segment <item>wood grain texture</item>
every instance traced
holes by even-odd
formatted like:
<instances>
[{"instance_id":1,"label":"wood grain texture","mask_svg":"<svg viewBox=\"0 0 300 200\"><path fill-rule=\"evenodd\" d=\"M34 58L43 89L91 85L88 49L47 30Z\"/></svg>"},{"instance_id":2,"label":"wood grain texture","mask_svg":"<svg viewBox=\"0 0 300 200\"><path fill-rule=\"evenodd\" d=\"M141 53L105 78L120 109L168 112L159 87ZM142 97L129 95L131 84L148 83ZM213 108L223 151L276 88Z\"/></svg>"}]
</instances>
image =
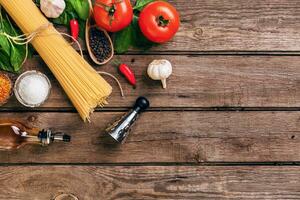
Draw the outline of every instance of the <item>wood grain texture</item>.
<instances>
[{"instance_id":1,"label":"wood grain texture","mask_svg":"<svg viewBox=\"0 0 300 200\"><path fill-rule=\"evenodd\" d=\"M7 152L0 152L0 163L117 163L176 162L251 162L300 161L300 122L300 112L176 112L148 112L144 113L133 128L125 144L117 146L104 131L108 124L120 117L123 113L115 112L98 112L94 114L91 124L84 124L76 113L1 113L0 118L16 118L37 127L46 128L52 128L57 131L62 131L72 135L72 143L56 143L47 147L35 146L27 146L15 151Z\"/></svg>"},{"instance_id":2,"label":"wood grain texture","mask_svg":"<svg viewBox=\"0 0 300 200\"><path fill-rule=\"evenodd\" d=\"M249 1L245 0L199 0L188 3L184 0L170 0L169 2L177 8L180 14L181 20L181 26L175 37L170 41L162 45L150 49L150 52L162 53L183 51L188 52L215 51L300 51L300 37L298 33L300 32L300 25L298 22L300 19L300 2L297 0L279 0L281 1L267 0L262 1L258 0ZM131 51L135 51L143 52L133 48ZM59 30L66 31L64 28Z\"/></svg>"},{"instance_id":3,"label":"wood grain texture","mask_svg":"<svg viewBox=\"0 0 300 200\"><path fill-rule=\"evenodd\" d=\"M105 77L112 85L114 89L109 101L107 107L111 108L130 107L139 95L144 95L148 97L151 103L151 107L168 108L182 108L187 107L191 108L208 107L300 107L300 69L299 71L300 61L299 57L291 56L182 56L153 56L149 55L145 56L132 55L119 58L124 62L129 64L135 72L137 80L137 89L134 90L126 81L124 77L118 74L116 67L109 64L102 67L98 67L97 70L106 71L116 75L123 85L126 98L121 97L116 83L108 77ZM50 99L41 107L46 108L73 108L62 90L41 59L36 57L25 64L24 70L29 70L33 69L42 71L50 77L53 87ZM162 89L160 81L156 81L150 80L146 74L147 65L154 59L160 58L165 58L170 60L173 64L173 73L169 79L167 89ZM23 107L13 98L9 103L3 106L2 109L20 109Z\"/></svg>"},{"instance_id":4,"label":"wood grain texture","mask_svg":"<svg viewBox=\"0 0 300 200\"><path fill-rule=\"evenodd\" d=\"M23 167L14 166L10 167L0 167L0 200L49 200L61 193L72 193L81 200L92 200L105 199L109 200L136 199L224 199L300 199L300 174L299 167L199 167L195 166L161 167L150 166L130 167L116 167L110 166L106 167L86 166L45 166L43 167L35 166Z\"/></svg>"},{"instance_id":5,"label":"wood grain texture","mask_svg":"<svg viewBox=\"0 0 300 200\"><path fill-rule=\"evenodd\" d=\"M300 18L300 2L296 0L282 0L278 1L268 0L261 1L257 0L252 1L244 0L199 0L188 3L184 0L171 1L180 12L182 24L180 30L172 42L171 42L152 50L164 51L168 50L195 51L252 51L271 51L275 50L280 51L298 51L300 48L300 38L299 34L300 26L298 22Z\"/></svg>"}]
</instances>

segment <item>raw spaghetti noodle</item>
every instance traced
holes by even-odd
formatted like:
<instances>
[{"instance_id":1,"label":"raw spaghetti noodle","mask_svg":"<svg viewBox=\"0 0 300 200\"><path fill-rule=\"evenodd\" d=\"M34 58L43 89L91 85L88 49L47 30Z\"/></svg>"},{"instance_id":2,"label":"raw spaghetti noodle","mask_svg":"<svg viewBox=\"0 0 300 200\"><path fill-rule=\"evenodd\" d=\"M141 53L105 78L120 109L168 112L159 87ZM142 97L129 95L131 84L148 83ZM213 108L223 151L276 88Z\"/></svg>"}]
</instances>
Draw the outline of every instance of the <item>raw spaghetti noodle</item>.
<instances>
[{"instance_id":1,"label":"raw spaghetti noodle","mask_svg":"<svg viewBox=\"0 0 300 200\"><path fill-rule=\"evenodd\" d=\"M34 38L32 38L31 43L43 59L61 85L75 107L84 121L90 120L90 113L92 113L95 107L104 105L108 96L110 95L112 88L71 46L56 30L41 13L32 0L0 0L0 3L24 33L27 35L35 34Z\"/></svg>"}]
</instances>

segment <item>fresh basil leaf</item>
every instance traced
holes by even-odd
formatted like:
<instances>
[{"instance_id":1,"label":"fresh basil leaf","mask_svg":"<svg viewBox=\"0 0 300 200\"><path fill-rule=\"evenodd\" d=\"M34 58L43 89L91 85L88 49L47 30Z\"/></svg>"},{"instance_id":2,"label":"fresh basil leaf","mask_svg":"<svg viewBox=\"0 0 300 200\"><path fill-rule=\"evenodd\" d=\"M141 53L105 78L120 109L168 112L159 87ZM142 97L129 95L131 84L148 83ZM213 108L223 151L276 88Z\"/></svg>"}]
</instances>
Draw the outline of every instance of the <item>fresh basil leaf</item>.
<instances>
[{"instance_id":1,"label":"fresh basil leaf","mask_svg":"<svg viewBox=\"0 0 300 200\"><path fill-rule=\"evenodd\" d=\"M150 3L156 1L154 0L137 0L135 6L132 8L135 10L141 11L146 5Z\"/></svg>"},{"instance_id":2,"label":"fresh basil leaf","mask_svg":"<svg viewBox=\"0 0 300 200\"><path fill-rule=\"evenodd\" d=\"M133 34L133 29L131 23L129 26L122 30L116 33L114 37L114 48L117 53L121 54L127 51L130 46L132 46L132 42L133 42L132 38Z\"/></svg>"},{"instance_id":3,"label":"fresh basil leaf","mask_svg":"<svg viewBox=\"0 0 300 200\"><path fill-rule=\"evenodd\" d=\"M76 12L80 19L85 20L89 17L89 11L90 9L89 4L87 0L66 0L67 3L68 1Z\"/></svg>"}]
</instances>

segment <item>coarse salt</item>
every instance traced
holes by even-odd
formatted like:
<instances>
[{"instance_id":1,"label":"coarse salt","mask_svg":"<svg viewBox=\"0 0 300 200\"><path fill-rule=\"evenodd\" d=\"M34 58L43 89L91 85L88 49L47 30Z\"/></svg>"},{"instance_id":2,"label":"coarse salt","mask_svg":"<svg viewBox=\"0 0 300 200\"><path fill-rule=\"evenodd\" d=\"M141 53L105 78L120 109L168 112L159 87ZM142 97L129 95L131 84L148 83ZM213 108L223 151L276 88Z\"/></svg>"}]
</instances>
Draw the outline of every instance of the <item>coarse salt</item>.
<instances>
[{"instance_id":1,"label":"coarse salt","mask_svg":"<svg viewBox=\"0 0 300 200\"><path fill-rule=\"evenodd\" d=\"M20 102L21 103L26 106L30 107L34 107L39 106L46 101L49 95L51 87L50 83L48 79L44 74L34 71L29 71L21 75L17 81L16 86L16 96Z\"/></svg>"}]
</instances>

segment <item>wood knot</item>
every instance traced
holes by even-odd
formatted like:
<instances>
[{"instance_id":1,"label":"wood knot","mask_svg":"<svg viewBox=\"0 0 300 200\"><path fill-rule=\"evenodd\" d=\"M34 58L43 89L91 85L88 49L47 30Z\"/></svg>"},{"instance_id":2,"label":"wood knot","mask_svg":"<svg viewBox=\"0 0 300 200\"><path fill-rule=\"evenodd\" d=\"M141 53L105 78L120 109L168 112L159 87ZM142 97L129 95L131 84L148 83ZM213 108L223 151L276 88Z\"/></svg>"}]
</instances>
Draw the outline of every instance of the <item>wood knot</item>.
<instances>
[{"instance_id":1,"label":"wood knot","mask_svg":"<svg viewBox=\"0 0 300 200\"><path fill-rule=\"evenodd\" d=\"M203 35L203 29L201 28L196 28L193 35L196 39L201 39L201 38Z\"/></svg>"},{"instance_id":2,"label":"wood knot","mask_svg":"<svg viewBox=\"0 0 300 200\"><path fill-rule=\"evenodd\" d=\"M266 17L262 18L259 18L257 22L257 27L262 30L274 30L280 25L281 21L279 18L273 17Z\"/></svg>"},{"instance_id":3,"label":"wood knot","mask_svg":"<svg viewBox=\"0 0 300 200\"><path fill-rule=\"evenodd\" d=\"M295 135L293 135L292 134L291 139L295 139Z\"/></svg>"},{"instance_id":4,"label":"wood knot","mask_svg":"<svg viewBox=\"0 0 300 200\"><path fill-rule=\"evenodd\" d=\"M32 122L36 121L37 117L36 117L32 115L33 116L30 116L26 119L30 122Z\"/></svg>"}]
</instances>

